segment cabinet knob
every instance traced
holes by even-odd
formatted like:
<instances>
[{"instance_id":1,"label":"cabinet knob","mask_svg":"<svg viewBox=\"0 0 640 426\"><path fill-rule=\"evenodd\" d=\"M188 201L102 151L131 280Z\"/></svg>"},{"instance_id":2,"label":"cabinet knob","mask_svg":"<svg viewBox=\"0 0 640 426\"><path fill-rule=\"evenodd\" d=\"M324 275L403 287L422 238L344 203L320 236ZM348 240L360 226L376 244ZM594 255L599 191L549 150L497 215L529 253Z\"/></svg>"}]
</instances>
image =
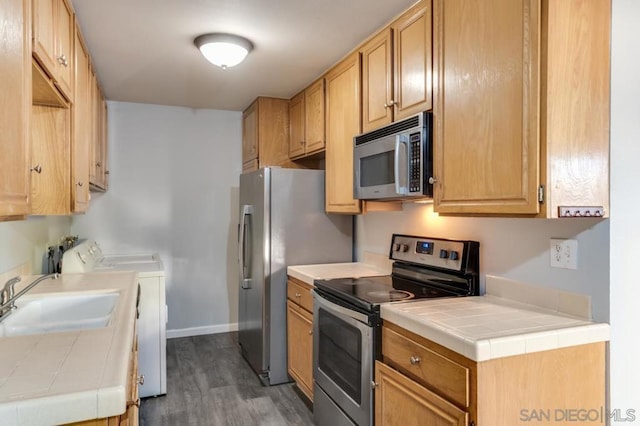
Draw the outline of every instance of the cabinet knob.
<instances>
[{"instance_id":1,"label":"cabinet knob","mask_svg":"<svg viewBox=\"0 0 640 426\"><path fill-rule=\"evenodd\" d=\"M411 355L410 360L411 365L417 365L421 362L421 358L418 356L412 356Z\"/></svg>"},{"instance_id":2,"label":"cabinet knob","mask_svg":"<svg viewBox=\"0 0 640 426\"><path fill-rule=\"evenodd\" d=\"M101 167L101 162L96 162L96 167Z\"/></svg>"},{"instance_id":3,"label":"cabinet knob","mask_svg":"<svg viewBox=\"0 0 640 426\"><path fill-rule=\"evenodd\" d=\"M295 297L300 298L301 296L301 294L299 293L295 293Z\"/></svg>"},{"instance_id":4,"label":"cabinet knob","mask_svg":"<svg viewBox=\"0 0 640 426\"><path fill-rule=\"evenodd\" d=\"M84 182L81 181L77 182L77 185L80 187L84 186L83 185L83 183Z\"/></svg>"},{"instance_id":5,"label":"cabinet knob","mask_svg":"<svg viewBox=\"0 0 640 426\"><path fill-rule=\"evenodd\" d=\"M393 100L392 100L388 101L388 102L384 104L384 108L390 108L392 107L397 103Z\"/></svg>"},{"instance_id":6,"label":"cabinet knob","mask_svg":"<svg viewBox=\"0 0 640 426\"><path fill-rule=\"evenodd\" d=\"M313 334L313 330L311 330L313 329L309 330L308 334L311 335Z\"/></svg>"},{"instance_id":7,"label":"cabinet knob","mask_svg":"<svg viewBox=\"0 0 640 426\"><path fill-rule=\"evenodd\" d=\"M39 165L37 165L35 166L31 168L30 167L30 171L34 171L39 174L42 172L42 167Z\"/></svg>"},{"instance_id":8,"label":"cabinet knob","mask_svg":"<svg viewBox=\"0 0 640 426\"><path fill-rule=\"evenodd\" d=\"M300 144L303 145L306 143L304 141L300 141Z\"/></svg>"},{"instance_id":9,"label":"cabinet knob","mask_svg":"<svg viewBox=\"0 0 640 426\"><path fill-rule=\"evenodd\" d=\"M137 379L137 383L140 385L144 385L145 379L144 375L142 374L140 375L139 375Z\"/></svg>"},{"instance_id":10,"label":"cabinet knob","mask_svg":"<svg viewBox=\"0 0 640 426\"><path fill-rule=\"evenodd\" d=\"M379 385L379 384L372 380L370 383L372 389L374 389L378 387Z\"/></svg>"},{"instance_id":11,"label":"cabinet knob","mask_svg":"<svg viewBox=\"0 0 640 426\"><path fill-rule=\"evenodd\" d=\"M67 59L65 54L63 54L57 58L59 63L64 66L67 67L68 67L68 59Z\"/></svg>"},{"instance_id":12,"label":"cabinet knob","mask_svg":"<svg viewBox=\"0 0 640 426\"><path fill-rule=\"evenodd\" d=\"M435 184L437 181L438 180L434 177L429 177L428 182L430 184Z\"/></svg>"}]
</instances>

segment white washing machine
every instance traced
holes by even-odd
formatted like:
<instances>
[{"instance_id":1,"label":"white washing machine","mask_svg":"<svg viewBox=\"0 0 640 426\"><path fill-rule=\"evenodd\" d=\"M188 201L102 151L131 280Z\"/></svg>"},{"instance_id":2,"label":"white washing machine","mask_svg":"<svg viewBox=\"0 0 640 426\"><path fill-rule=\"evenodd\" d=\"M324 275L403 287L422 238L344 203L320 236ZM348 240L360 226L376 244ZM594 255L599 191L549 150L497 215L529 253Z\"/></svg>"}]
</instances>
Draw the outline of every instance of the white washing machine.
<instances>
[{"instance_id":1,"label":"white washing machine","mask_svg":"<svg viewBox=\"0 0 640 426\"><path fill-rule=\"evenodd\" d=\"M124 254L104 255L100 247L94 240L84 240L63 253L61 273L75 273L121 271L134 271L138 273L140 294L139 309L139 317L137 323L139 353L138 357L140 374L144 376L144 384L139 387L140 397L156 396L166 394L166 325L168 317L168 311L166 303L165 275L164 267L160 258L157 254Z\"/></svg>"}]
</instances>

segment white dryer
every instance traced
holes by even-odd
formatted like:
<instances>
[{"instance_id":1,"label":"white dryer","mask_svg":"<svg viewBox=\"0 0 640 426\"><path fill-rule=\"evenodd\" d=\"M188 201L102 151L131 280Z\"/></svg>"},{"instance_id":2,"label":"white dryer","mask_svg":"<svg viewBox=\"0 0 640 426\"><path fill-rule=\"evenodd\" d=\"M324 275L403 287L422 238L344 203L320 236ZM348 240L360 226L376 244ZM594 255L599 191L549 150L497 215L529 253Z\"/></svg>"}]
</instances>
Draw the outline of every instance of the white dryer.
<instances>
[{"instance_id":1,"label":"white dryer","mask_svg":"<svg viewBox=\"0 0 640 426\"><path fill-rule=\"evenodd\" d=\"M140 397L156 396L166 394L166 326L168 315L166 300L165 277L164 266L158 254L121 254L105 255L98 244L92 240L84 240L63 253L61 273L75 273L121 271L134 271L138 273L140 294L139 303L139 315L137 323L138 341L138 356L139 372L144 378L144 383L139 388Z\"/></svg>"}]
</instances>

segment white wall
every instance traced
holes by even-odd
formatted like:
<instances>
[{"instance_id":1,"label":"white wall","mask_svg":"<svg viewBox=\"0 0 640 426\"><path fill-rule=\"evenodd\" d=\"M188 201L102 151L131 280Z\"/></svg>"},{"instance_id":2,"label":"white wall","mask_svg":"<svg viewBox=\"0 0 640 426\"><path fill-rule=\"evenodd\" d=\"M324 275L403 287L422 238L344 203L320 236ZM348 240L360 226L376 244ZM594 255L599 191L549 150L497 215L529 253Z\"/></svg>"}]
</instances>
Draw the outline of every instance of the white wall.
<instances>
[{"instance_id":1,"label":"white wall","mask_svg":"<svg viewBox=\"0 0 640 426\"><path fill-rule=\"evenodd\" d=\"M27 263L33 274L47 273L45 253L48 246L59 246L62 237L69 235L71 218L64 216L52 216L48 217L32 216L22 221L0 222L0 273L6 272Z\"/></svg>"},{"instance_id":2,"label":"white wall","mask_svg":"<svg viewBox=\"0 0 640 426\"><path fill-rule=\"evenodd\" d=\"M560 219L554 220L519 218L478 218L446 217L435 214L431 204L416 204L404 203L402 212L382 212L370 213L357 219L358 259L362 259L363 250L388 255L392 233L397 233L444 238L476 240L480 242L482 284L487 273L521 281L529 284L550 287L591 296L594 320L609 321L609 221L593 219ZM550 238L570 238L578 240L578 270L551 268L549 262Z\"/></svg>"},{"instance_id":3,"label":"white wall","mask_svg":"<svg viewBox=\"0 0 640 426\"><path fill-rule=\"evenodd\" d=\"M159 253L165 265L169 313L168 336L189 335L223 331L237 327L236 260L235 250L239 175L241 171L241 112L204 110L141 104L109 102L109 152L110 186L105 194L93 194L89 211L84 217L75 217L70 228L82 238L92 238L100 243L105 253Z\"/></svg>"},{"instance_id":4,"label":"white wall","mask_svg":"<svg viewBox=\"0 0 640 426\"><path fill-rule=\"evenodd\" d=\"M640 418L640 369L637 364L640 359L640 310L637 305L640 300L640 285L638 277L638 267L640 256L640 203L637 183L640 179L640 67L640 2L636 0L613 0L612 38L611 159L611 205L612 213L610 234L611 254L611 316L612 334L610 346L610 382L611 408L621 409L623 414L628 409L635 409L637 422Z\"/></svg>"}]
</instances>

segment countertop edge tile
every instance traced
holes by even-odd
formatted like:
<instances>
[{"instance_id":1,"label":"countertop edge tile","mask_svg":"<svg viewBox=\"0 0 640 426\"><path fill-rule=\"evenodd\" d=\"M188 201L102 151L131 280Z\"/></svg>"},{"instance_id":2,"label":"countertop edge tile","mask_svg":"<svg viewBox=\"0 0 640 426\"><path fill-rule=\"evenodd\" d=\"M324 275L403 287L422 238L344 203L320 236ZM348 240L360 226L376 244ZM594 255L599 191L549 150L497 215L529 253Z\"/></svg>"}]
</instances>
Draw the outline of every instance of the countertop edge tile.
<instances>
[{"instance_id":1,"label":"countertop edge tile","mask_svg":"<svg viewBox=\"0 0 640 426\"><path fill-rule=\"evenodd\" d=\"M17 402L16 407L18 415L18 424L21 426L30 425L63 424L93 419L97 418L97 409L96 398L97 390L84 392L70 393L28 400L21 400Z\"/></svg>"}]
</instances>

